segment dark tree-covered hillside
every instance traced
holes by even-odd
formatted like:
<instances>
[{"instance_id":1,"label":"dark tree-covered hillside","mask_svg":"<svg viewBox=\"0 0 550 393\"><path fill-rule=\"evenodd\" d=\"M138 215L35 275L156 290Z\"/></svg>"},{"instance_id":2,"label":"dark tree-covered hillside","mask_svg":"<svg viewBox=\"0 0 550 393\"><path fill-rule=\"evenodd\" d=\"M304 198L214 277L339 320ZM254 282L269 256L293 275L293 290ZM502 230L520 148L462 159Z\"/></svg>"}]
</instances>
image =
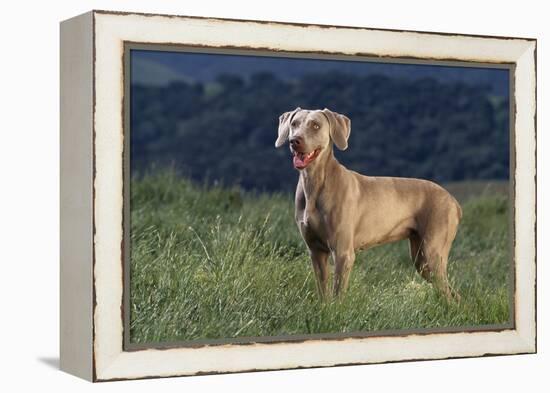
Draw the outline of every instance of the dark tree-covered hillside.
<instances>
[{"instance_id":1,"label":"dark tree-covered hillside","mask_svg":"<svg viewBox=\"0 0 550 393\"><path fill-rule=\"evenodd\" d=\"M131 85L131 165L133 174L137 175L151 169L167 166L175 167L181 174L201 182L220 182L229 186L238 185L244 188L272 191L291 190L295 187L296 174L287 148L274 149L279 115L298 106L307 109L329 109L347 115L353 121L348 151L336 153L338 159L350 168L369 175L410 176L445 182L472 179L507 179L509 164L509 104L507 99L493 93L489 86L467 84L463 82L444 83L432 78L410 80L378 75L361 76L337 72L311 73L292 81L280 79L273 74L262 72L245 79L235 75L221 75L213 82L177 82L164 87Z\"/></svg>"}]
</instances>

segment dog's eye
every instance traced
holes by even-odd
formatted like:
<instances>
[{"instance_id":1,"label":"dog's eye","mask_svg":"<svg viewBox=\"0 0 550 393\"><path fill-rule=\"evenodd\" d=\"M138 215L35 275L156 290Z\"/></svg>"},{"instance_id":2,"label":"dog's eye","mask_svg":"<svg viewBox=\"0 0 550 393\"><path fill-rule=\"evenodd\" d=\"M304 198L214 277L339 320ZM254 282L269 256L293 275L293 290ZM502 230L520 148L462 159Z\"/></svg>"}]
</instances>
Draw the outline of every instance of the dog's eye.
<instances>
[{"instance_id":1,"label":"dog's eye","mask_svg":"<svg viewBox=\"0 0 550 393\"><path fill-rule=\"evenodd\" d=\"M318 130L320 129L320 125L317 123L313 122L312 127L314 128L312 129Z\"/></svg>"},{"instance_id":2,"label":"dog's eye","mask_svg":"<svg viewBox=\"0 0 550 393\"><path fill-rule=\"evenodd\" d=\"M291 123L291 127L295 128L298 127L299 123L299 122L295 120L296 121L294 121Z\"/></svg>"}]
</instances>

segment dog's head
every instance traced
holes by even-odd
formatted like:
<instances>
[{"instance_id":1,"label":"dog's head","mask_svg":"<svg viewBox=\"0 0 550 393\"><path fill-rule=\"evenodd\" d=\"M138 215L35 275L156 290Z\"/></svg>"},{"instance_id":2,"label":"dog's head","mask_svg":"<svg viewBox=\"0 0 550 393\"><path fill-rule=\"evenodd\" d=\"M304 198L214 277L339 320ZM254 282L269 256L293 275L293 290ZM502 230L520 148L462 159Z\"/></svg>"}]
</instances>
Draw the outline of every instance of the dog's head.
<instances>
[{"instance_id":1,"label":"dog's head","mask_svg":"<svg viewBox=\"0 0 550 393\"><path fill-rule=\"evenodd\" d=\"M315 162L318 157L327 153L332 147L332 142L341 150L347 149L348 145L348 140L351 129L351 122L349 118L343 115L333 112L328 109L320 110L305 110L297 107L294 111L286 112L279 117L278 137L275 143L275 147L281 147L288 139L290 143L290 149L293 155L293 164L296 169L303 169Z\"/></svg>"}]
</instances>

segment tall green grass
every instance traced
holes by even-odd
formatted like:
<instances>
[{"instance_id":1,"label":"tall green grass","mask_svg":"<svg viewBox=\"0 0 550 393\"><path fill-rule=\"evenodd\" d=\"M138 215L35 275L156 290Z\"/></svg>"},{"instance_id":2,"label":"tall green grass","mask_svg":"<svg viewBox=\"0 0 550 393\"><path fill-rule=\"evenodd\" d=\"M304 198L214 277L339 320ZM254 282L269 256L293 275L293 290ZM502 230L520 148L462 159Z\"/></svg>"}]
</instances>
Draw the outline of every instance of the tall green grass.
<instances>
[{"instance_id":1,"label":"tall green grass","mask_svg":"<svg viewBox=\"0 0 550 393\"><path fill-rule=\"evenodd\" d=\"M306 250L293 220L293 196L245 193L238 189L199 186L168 172L131 180L130 340L134 343L155 343L168 341L305 334L471 326L506 323L509 319L509 277L507 199L501 195L487 195L472 199L463 204L464 216L450 256L449 273L451 284L463 296L460 304L449 304L417 274L409 257L407 242L401 242L358 253L346 296L338 302L321 302L317 296L314 276Z\"/></svg>"}]
</instances>

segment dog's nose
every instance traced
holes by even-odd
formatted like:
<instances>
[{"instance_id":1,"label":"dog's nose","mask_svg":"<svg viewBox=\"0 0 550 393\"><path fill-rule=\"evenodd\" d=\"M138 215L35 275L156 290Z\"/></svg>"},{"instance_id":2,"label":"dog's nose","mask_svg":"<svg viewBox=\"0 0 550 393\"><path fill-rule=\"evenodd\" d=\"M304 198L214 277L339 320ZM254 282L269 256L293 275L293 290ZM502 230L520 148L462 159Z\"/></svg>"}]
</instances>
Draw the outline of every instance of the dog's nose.
<instances>
[{"instance_id":1,"label":"dog's nose","mask_svg":"<svg viewBox=\"0 0 550 393\"><path fill-rule=\"evenodd\" d=\"M293 137L290 139L290 143L293 148L295 148L300 147L300 146L302 143L303 142L301 137Z\"/></svg>"}]
</instances>

